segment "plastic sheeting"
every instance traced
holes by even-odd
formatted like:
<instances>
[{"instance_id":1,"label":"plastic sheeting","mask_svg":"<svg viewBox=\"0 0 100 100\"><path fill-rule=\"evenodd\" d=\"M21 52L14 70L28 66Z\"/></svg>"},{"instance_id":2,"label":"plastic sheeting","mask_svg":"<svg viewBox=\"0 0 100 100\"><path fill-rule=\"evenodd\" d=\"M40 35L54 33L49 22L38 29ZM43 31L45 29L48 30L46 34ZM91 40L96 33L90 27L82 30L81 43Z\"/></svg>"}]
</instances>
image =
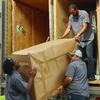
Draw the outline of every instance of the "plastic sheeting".
<instances>
[{"instance_id":1,"label":"plastic sheeting","mask_svg":"<svg viewBox=\"0 0 100 100\"><path fill-rule=\"evenodd\" d=\"M13 53L12 57L18 62L20 63L21 67L20 69L22 74L24 74L25 78L27 75L28 69L31 67L29 66L34 67L34 65L37 69L37 74L34 80L34 88L36 99L37 100L48 100L49 97L58 93L57 89L63 80L64 76L64 72L69 62L69 57L68 59L67 53L73 51L74 48L75 50L76 44L75 39L61 39L57 40L44 43L34 46L31 47L23 50L18 51Z\"/></svg>"}]
</instances>

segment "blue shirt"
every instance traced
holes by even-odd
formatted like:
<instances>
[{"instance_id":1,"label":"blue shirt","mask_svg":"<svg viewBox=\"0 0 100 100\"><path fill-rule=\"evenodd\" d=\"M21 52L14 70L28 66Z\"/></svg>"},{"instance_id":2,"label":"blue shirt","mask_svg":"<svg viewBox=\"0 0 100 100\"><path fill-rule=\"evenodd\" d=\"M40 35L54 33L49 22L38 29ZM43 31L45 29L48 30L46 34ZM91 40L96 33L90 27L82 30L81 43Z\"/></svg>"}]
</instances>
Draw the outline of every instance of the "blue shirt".
<instances>
[{"instance_id":1,"label":"blue shirt","mask_svg":"<svg viewBox=\"0 0 100 100\"><path fill-rule=\"evenodd\" d=\"M88 30L81 35L81 37L79 45L83 47L87 45L92 42L92 41L94 38L94 31L92 29L89 18L89 14L87 12L83 10L79 10L78 15L75 17L72 15L69 16L69 20L68 24L71 26L73 31L75 35L79 32L80 32L82 28L84 23L89 23L89 25Z\"/></svg>"},{"instance_id":2,"label":"blue shirt","mask_svg":"<svg viewBox=\"0 0 100 100\"><path fill-rule=\"evenodd\" d=\"M89 92L87 78L87 70L85 62L81 61L83 60L77 60L79 61L74 61L68 65L68 68L66 69L65 76L71 76L73 79L71 83L67 86L65 91L67 94L72 93L85 96L85 97L89 97Z\"/></svg>"},{"instance_id":3,"label":"blue shirt","mask_svg":"<svg viewBox=\"0 0 100 100\"><path fill-rule=\"evenodd\" d=\"M27 92L27 83L21 76L17 71L14 71L12 75L11 76L7 75L6 82L6 88L5 93L6 91L5 96L6 94L6 100L30 100L29 97L29 96Z\"/></svg>"}]
</instances>

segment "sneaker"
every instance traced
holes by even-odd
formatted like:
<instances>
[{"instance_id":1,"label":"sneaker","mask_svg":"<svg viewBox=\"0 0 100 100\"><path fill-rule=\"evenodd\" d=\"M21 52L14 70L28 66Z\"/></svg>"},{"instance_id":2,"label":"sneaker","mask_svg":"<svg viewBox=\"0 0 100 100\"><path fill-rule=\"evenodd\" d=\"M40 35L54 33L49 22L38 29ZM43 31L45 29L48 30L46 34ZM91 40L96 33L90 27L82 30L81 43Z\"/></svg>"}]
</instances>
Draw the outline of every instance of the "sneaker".
<instances>
[{"instance_id":1,"label":"sneaker","mask_svg":"<svg viewBox=\"0 0 100 100\"><path fill-rule=\"evenodd\" d=\"M93 81L96 80L95 77L95 75L89 75L88 79L89 81Z\"/></svg>"}]
</instances>

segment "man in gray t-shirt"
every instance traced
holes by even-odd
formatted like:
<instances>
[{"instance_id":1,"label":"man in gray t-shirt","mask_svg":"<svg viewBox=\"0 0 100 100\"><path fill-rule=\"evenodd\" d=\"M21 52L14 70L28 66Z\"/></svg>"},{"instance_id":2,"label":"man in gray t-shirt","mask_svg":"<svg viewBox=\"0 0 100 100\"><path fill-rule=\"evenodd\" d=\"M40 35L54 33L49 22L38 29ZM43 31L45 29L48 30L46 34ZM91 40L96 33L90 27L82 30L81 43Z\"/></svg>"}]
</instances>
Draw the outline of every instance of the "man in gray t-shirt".
<instances>
[{"instance_id":1,"label":"man in gray t-shirt","mask_svg":"<svg viewBox=\"0 0 100 100\"><path fill-rule=\"evenodd\" d=\"M20 68L19 64L18 64L12 59L6 59L3 64L3 70L6 75L7 73L6 79L6 83L5 94L6 100L31 100L30 96L29 95L30 91L31 93L32 84L33 86L33 81L37 71L35 70L37 69L30 69L29 74L28 72L28 77L29 77L28 81L24 80L20 73L18 72L19 66ZM34 96L34 93L33 94Z\"/></svg>"},{"instance_id":2,"label":"man in gray t-shirt","mask_svg":"<svg viewBox=\"0 0 100 100\"><path fill-rule=\"evenodd\" d=\"M6 84L6 89L5 93L6 97L6 100L30 100L30 99L29 95L27 91L28 89L27 88L28 84L17 71L13 71L12 75L11 76L7 75Z\"/></svg>"},{"instance_id":3,"label":"man in gray t-shirt","mask_svg":"<svg viewBox=\"0 0 100 100\"><path fill-rule=\"evenodd\" d=\"M89 18L89 14L85 11L83 10L79 10L75 4L71 4L73 5L70 5L69 10L70 14L68 24L68 26L65 32L62 37L63 39L68 33L69 35L69 33L71 30L71 28L75 36L74 37L78 42L78 49L80 49L84 55L86 55L88 59L88 63L87 67L88 77L90 80L94 80L96 78L94 77L96 73L96 69L94 65L93 52L93 45L94 35L94 31L92 29Z\"/></svg>"},{"instance_id":4,"label":"man in gray t-shirt","mask_svg":"<svg viewBox=\"0 0 100 100\"><path fill-rule=\"evenodd\" d=\"M63 91L64 93L65 94L66 94L68 98L67 100L87 100L87 97L89 97L88 83L87 80L87 70L85 62L84 62L80 59L82 56L82 52L80 50L76 50L72 58L72 60L70 64L68 66L65 72L65 78L63 84L58 88L60 91L61 92ZM64 91L62 90L64 89Z\"/></svg>"}]
</instances>

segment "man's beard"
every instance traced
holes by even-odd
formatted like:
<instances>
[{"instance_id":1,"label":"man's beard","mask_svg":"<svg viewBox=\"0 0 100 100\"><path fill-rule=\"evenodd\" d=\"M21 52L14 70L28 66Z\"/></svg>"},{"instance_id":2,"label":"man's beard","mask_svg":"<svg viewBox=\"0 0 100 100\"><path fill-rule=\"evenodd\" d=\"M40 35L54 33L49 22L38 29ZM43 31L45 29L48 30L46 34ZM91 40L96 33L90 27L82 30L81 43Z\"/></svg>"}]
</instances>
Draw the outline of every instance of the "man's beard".
<instances>
[{"instance_id":1,"label":"man's beard","mask_svg":"<svg viewBox=\"0 0 100 100\"><path fill-rule=\"evenodd\" d=\"M78 12L76 15L73 15L73 18L75 22L77 22L79 17L79 16Z\"/></svg>"}]
</instances>

